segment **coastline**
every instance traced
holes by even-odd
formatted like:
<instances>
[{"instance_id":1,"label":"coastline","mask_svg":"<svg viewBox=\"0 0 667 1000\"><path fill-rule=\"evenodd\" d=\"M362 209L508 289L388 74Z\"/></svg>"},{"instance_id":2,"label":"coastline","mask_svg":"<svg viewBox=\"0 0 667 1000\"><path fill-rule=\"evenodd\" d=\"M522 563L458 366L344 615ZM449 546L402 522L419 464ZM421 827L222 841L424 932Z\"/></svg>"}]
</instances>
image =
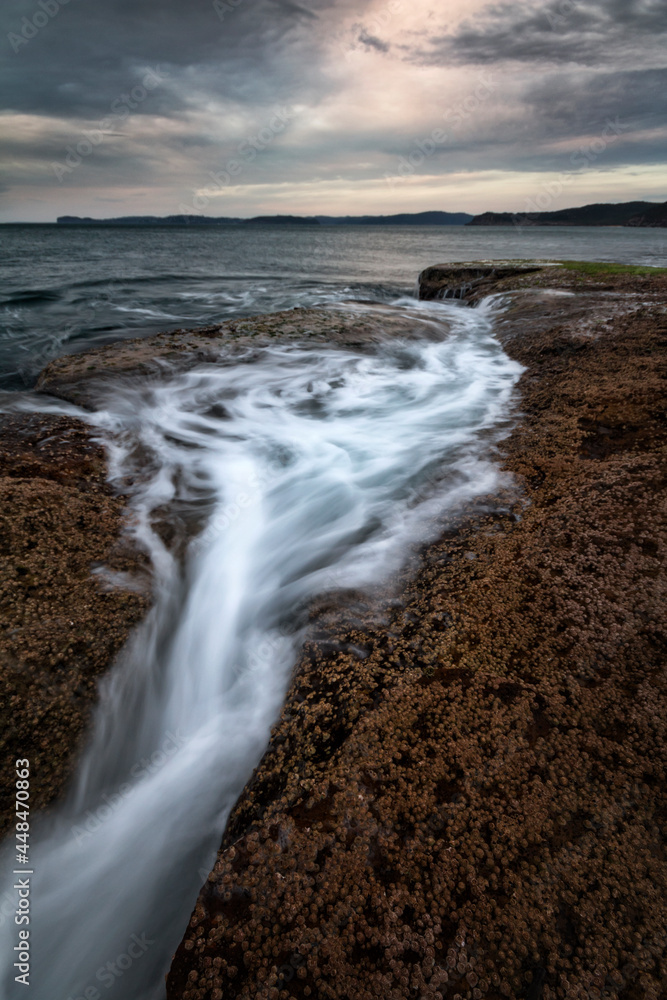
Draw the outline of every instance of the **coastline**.
<instances>
[{"instance_id":1,"label":"coastline","mask_svg":"<svg viewBox=\"0 0 667 1000\"><path fill-rule=\"evenodd\" d=\"M107 457L92 428L74 417L37 412L0 413L0 485L3 546L0 550L0 749L7 774L12 771L16 757L31 759L31 809L36 814L62 798L76 767L98 699L98 686L151 605L151 583L146 554L136 548L127 531L127 498L110 487ZM429 336L428 324L417 325L383 306L362 315L353 306L345 310L298 309L113 343L78 354L61 356L48 364L38 378L34 391L88 409L96 409L113 383L154 379L218 360L221 344L239 356L281 340L317 347L331 343L363 350L392 334L400 337ZM16 818L12 790L8 786L0 798L0 835L6 834ZM182 528L167 519L156 527L173 541ZM125 577L129 586L116 585Z\"/></svg>"},{"instance_id":2,"label":"coastline","mask_svg":"<svg viewBox=\"0 0 667 1000\"><path fill-rule=\"evenodd\" d=\"M666 521L654 502L665 480L660 372L667 352L666 275L607 274L552 267L529 272L522 266L501 277L498 263L460 281L460 264L422 274L422 298L451 293L472 303L489 294L507 295L511 304L497 319L497 334L507 352L528 368L520 384L522 417L503 446L505 468L516 476L517 489L469 508L461 526L423 551L417 572L402 572L380 618L348 595L313 608L313 627L265 756L237 804L169 976L168 998L386 996L545 997L608 989L612 996L660 996L666 987L659 887L666 881L657 825L664 812L664 618L660 607ZM101 591L88 569L99 561L121 572L142 572L141 558L120 541L125 503L107 487L105 458L81 422L31 413L2 428L2 482L12 503L3 509L27 573L8 577L6 707L23 710L42 769L35 806L45 805L62 791L95 696L95 683L149 605L145 594ZM119 344L51 362L37 388L88 407L109 378L143 379L167 361L172 371L215 359L222 339L243 353L275 338L364 346L381 337L389 311L361 323L353 310L297 310ZM397 318L392 332L406 334Z\"/></svg>"},{"instance_id":3,"label":"coastline","mask_svg":"<svg viewBox=\"0 0 667 1000\"><path fill-rule=\"evenodd\" d=\"M270 746L230 818L215 865L204 885L168 978L168 1000L247 997L489 997L662 996L667 986L664 937L666 868L659 830L665 807L664 560L667 526L656 499L664 485L666 433L660 403L667 343L666 276L592 274L552 269L499 280L493 291L514 295L497 328L504 348L527 368L520 384L522 417L504 446L505 463L523 489L520 498L501 497L492 514L472 514L468 524L424 551L420 570L385 623L347 622L339 610L303 653Z\"/></svg>"}]
</instances>

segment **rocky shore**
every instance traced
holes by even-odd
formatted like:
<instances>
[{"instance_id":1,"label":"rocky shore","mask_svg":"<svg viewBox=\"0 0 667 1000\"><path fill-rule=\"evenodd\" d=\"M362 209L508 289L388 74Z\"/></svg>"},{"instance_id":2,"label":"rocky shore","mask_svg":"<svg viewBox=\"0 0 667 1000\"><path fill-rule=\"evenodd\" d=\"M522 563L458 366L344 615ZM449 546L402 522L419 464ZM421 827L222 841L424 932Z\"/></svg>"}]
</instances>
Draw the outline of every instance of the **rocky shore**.
<instances>
[{"instance_id":1,"label":"rocky shore","mask_svg":"<svg viewBox=\"0 0 667 1000\"><path fill-rule=\"evenodd\" d=\"M31 761L30 810L41 810L61 794L71 773L96 697L98 681L147 609L149 594L103 586L103 578L92 574L96 565L139 578L143 561L122 538L125 502L108 487L105 454L84 423L69 417L45 414L0 414L0 751L4 776L13 775L15 758L27 758ZM15 820L14 783L6 777L0 799L0 828L3 834Z\"/></svg>"},{"instance_id":2,"label":"rocky shore","mask_svg":"<svg viewBox=\"0 0 667 1000\"><path fill-rule=\"evenodd\" d=\"M424 550L417 575L394 582L402 592L378 610L333 604L313 609L313 628L267 752L232 814L214 867L204 885L168 978L168 1000L231 1000L235 998L369 998L613 998L657 1000L667 994L667 869L664 844L666 687L665 626L665 444L664 382L667 357L667 276L663 273L601 266L534 267L510 264L430 269L421 276L422 297L475 298L493 291L509 295L498 333L507 351L527 368L520 384L522 418L504 447L504 464L515 476L516 490L477 505L460 528Z\"/></svg>"},{"instance_id":3,"label":"rocky shore","mask_svg":"<svg viewBox=\"0 0 667 1000\"><path fill-rule=\"evenodd\" d=\"M321 600L270 745L230 817L216 862L201 892L167 980L168 1000L328 998L338 1000L603 998L658 1000L667 994L667 860L664 847L667 694L665 625L665 375L667 371L667 273L647 268L510 261L429 267L419 278L422 299L457 298L472 305L490 293L507 299L496 329L507 353L524 365L517 424L503 446L503 462L515 482L503 495L481 498L453 528L371 601L349 593ZM32 808L44 807L63 792L96 697L96 683L148 607L149 593L106 586L97 566L147 580L142 559L124 540L125 501L108 487L104 453L82 421L43 414L0 415L0 538L0 705L6 773L17 755L33 759ZM218 359L221 345L244 354L276 338L367 347L386 336L429 335L394 311L298 310L118 344L51 363L39 380L38 390L89 407L115 378L136 380ZM7 797L1 815L6 826L14 806Z\"/></svg>"},{"instance_id":4,"label":"rocky shore","mask_svg":"<svg viewBox=\"0 0 667 1000\"><path fill-rule=\"evenodd\" d=\"M150 603L150 576L144 555L134 550L128 538L126 498L115 494L107 482L108 470L104 451L84 422L71 417L38 413L0 413L0 751L4 775L12 774L17 757L31 760L30 803L33 813L43 809L63 794L76 762L97 696L98 682L111 665L135 625L143 618ZM37 381L36 391L91 410L100 405L108 388L119 380L138 383L219 359L221 345L231 354L243 354L279 340L366 347L388 336L429 336L429 330L379 305L372 316L352 306L344 311L302 309L116 343L81 354L64 356L47 365ZM7 780L0 795L0 837L14 821L13 785ZM156 528L172 541L183 527L166 518ZM125 577L130 587L116 585Z\"/></svg>"}]
</instances>

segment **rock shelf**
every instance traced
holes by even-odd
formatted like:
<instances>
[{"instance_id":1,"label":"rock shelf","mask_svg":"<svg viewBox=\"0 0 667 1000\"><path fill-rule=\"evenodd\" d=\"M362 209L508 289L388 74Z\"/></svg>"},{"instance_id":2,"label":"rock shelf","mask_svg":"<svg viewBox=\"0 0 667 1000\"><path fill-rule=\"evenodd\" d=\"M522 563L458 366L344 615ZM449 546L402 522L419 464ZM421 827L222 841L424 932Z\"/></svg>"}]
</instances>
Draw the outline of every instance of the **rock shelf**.
<instances>
[{"instance_id":1,"label":"rock shelf","mask_svg":"<svg viewBox=\"0 0 667 1000\"><path fill-rule=\"evenodd\" d=\"M455 297L473 305L485 294L504 297L496 329L506 351L527 368L519 385L519 416L501 457L515 484L501 495L483 498L371 601L349 593L324 595L311 610L312 626L267 751L231 815L214 867L204 884L167 979L168 1000L370 1000L659 999L667 995L666 722L667 718L665 554L667 276L659 270L522 261L438 266L421 274L421 298ZM0 563L0 700L5 755L34 758L33 806L44 807L60 794L73 766L100 677L148 606L150 593L104 588L90 570L98 563L142 578L143 560L121 540L126 508L106 483L105 457L84 424L67 416L5 413L0 419L1 536ZM221 345L245 352L274 339L367 346L384 336L405 336L407 325L380 307L371 319L351 307L339 310L300 310L116 345L54 362L43 372L38 389L92 408L107 384L218 360Z\"/></svg>"},{"instance_id":2,"label":"rock shelf","mask_svg":"<svg viewBox=\"0 0 667 1000\"><path fill-rule=\"evenodd\" d=\"M666 743L665 450L664 382L667 358L667 282L664 275L605 274L551 267L498 279L491 289L510 296L498 330L507 351L527 367L519 387L522 417L504 446L504 464L515 476L517 490L468 512L467 522L424 551L417 574L394 582L401 592L374 615L336 601L313 611L313 628L268 750L232 814L214 867L204 885L168 978L168 1000L327 998L339 1000L601 998L657 1000L667 994L667 869L664 844Z\"/></svg>"}]
</instances>

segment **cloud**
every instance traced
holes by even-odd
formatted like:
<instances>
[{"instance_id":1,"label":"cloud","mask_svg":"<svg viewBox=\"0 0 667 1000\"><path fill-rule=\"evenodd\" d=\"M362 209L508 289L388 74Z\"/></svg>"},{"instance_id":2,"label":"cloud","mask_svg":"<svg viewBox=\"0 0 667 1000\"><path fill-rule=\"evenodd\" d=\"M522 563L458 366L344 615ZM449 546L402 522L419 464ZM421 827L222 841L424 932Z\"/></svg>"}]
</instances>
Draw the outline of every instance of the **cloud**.
<instances>
[{"instance_id":1,"label":"cloud","mask_svg":"<svg viewBox=\"0 0 667 1000\"><path fill-rule=\"evenodd\" d=\"M620 71L573 71L562 75L549 74L527 92L524 98L526 107L532 110L538 119L548 124L550 135L576 135L588 132L599 123L611 117L618 117L629 127L636 129L663 125L667 120L664 96L667 92L667 68L657 69Z\"/></svg>"},{"instance_id":2,"label":"cloud","mask_svg":"<svg viewBox=\"0 0 667 1000\"><path fill-rule=\"evenodd\" d=\"M369 34L367 30L362 27L357 37L357 41L367 48L371 48L383 53L387 53L390 49L390 45L374 35Z\"/></svg>"},{"instance_id":3,"label":"cloud","mask_svg":"<svg viewBox=\"0 0 667 1000\"><path fill-rule=\"evenodd\" d=\"M509 176L568 169L572 155L598 137L610 119L623 123L617 137L594 162L597 175L664 162L667 78L667 6L663 0L565 0L489 4L484 0L448 0L446 26L429 0L309 0L307 8L294 0L179 0L67 0L45 0L55 13L14 51L8 39L41 10L38 0L7 0L2 9L6 50L0 81L4 109L5 203L16 201L13 217L20 217L22 198L52 206L51 217L68 212L90 215L99 199L126 199L128 213L141 200L146 211L175 212L251 144L241 172L211 201L211 214L283 211L319 210L313 200L321 190L329 212L340 191L342 214L351 209L350 192L356 190L361 213L368 202L392 212L430 192L453 190L449 179L471 173L488 179L495 170L510 191ZM386 175L397 175L398 161L427 142L434 129L447 133L401 189L388 189ZM63 160L91 129L105 133L75 171L55 175L52 164ZM252 142L284 108L291 113L285 129L253 147ZM487 97L478 100L480 80L489 76L495 81ZM142 87L149 69L160 74L159 86ZM449 208L440 201L420 208Z\"/></svg>"},{"instance_id":4,"label":"cloud","mask_svg":"<svg viewBox=\"0 0 667 1000\"><path fill-rule=\"evenodd\" d=\"M424 68L491 67L501 83L486 115L477 116L471 133L457 136L469 154L472 166L479 165L482 151L498 168L526 170L567 170L572 155L597 139L610 121L622 124L616 142L608 145L598 167L606 169L638 163L664 163L664 143L667 120L667 5L661 0L550 0L545 3L498 3L485 6L446 33L432 27L428 36L402 46L403 58ZM449 160L456 163L458 150Z\"/></svg>"},{"instance_id":5,"label":"cloud","mask_svg":"<svg viewBox=\"0 0 667 1000\"><path fill-rule=\"evenodd\" d=\"M289 2L289 0L271 0L278 8L282 8L287 15L295 14L303 18L317 20L319 16L314 11L306 9L297 4Z\"/></svg>"},{"instance_id":6,"label":"cloud","mask_svg":"<svg viewBox=\"0 0 667 1000\"><path fill-rule=\"evenodd\" d=\"M432 34L427 43L409 50L408 58L427 64L487 64L510 61L592 65L605 64L641 53L645 62L652 54L664 56L664 45L667 32L667 6L663 0L554 0L541 4L529 3L495 3L472 21L466 21L449 34Z\"/></svg>"},{"instance_id":7,"label":"cloud","mask_svg":"<svg viewBox=\"0 0 667 1000\"><path fill-rule=\"evenodd\" d=\"M148 67L162 66L170 72L171 84L161 92L159 111L179 111L204 95L250 103L282 99L291 94L323 90L315 28L328 8L324 0L315 0L311 11L287 0L225 0L196 0L186 5L176 0L163 0L158 4L144 0L110 0L86 5L85 0L71 0L31 38L5 59L0 82L5 107L18 112L66 114L85 119L104 111L118 94L135 84ZM41 10L36 4L28 9L22 0L13 0L3 8L3 36L20 34L25 16Z\"/></svg>"}]
</instances>

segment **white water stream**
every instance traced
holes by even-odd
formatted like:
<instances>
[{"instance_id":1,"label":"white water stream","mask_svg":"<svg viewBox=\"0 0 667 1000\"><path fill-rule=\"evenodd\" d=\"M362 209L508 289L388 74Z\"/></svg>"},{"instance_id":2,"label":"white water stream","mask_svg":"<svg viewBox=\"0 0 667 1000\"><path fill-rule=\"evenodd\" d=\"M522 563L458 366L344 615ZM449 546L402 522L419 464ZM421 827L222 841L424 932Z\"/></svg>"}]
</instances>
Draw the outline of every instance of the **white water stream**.
<instances>
[{"instance_id":1,"label":"white water stream","mask_svg":"<svg viewBox=\"0 0 667 1000\"><path fill-rule=\"evenodd\" d=\"M52 818L34 829L31 852L31 988L14 984L13 954L18 928L7 918L0 929L0 997L51 1000L114 998L145 1000L164 997L164 976L221 838L228 814L266 747L270 728L279 713L299 644L295 613L322 590L372 585L402 563L413 544L434 536L465 499L494 490L500 481L492 446L507 431L510 397L521 370L492 338L493 303L476 308L411 303L416 315L440 327L441 338L385 344L359 354L348 349L278 346L149 384L115 389L95 414L75 412L98 427L108 446L114 478L132 481L137 538L152 554L156 604L103 685L90 743L69 796ZM151 527L156 509L177 511L192 533L185 555L170 551ZM13 893L11 878L2 887L2 899Z\"/></svg>"}]
</instances>

